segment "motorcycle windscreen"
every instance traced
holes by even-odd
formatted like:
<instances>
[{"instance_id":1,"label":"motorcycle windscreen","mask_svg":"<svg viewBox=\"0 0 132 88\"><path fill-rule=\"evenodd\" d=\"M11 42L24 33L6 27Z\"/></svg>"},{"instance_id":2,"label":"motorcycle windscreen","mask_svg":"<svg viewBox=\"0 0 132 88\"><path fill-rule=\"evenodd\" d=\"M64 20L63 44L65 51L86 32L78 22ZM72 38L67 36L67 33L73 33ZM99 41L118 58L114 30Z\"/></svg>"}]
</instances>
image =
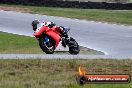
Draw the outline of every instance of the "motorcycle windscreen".
<instances>
[{"instance_id":1,"label":"motorcycle windscreen","mask_svg":"<svg viewBox=\"0 0 132 88\"><path fill-rule=\"evenodd\" d=\"M60 39L60 38L59 34L52 31L49 31L45 33L54 39L56 43L55 48L58 46Z\"/></svg>"},{"instance_id":2,"label":"motorcycle windscreen","mask_svg":"<svg viewBox=\"0 0 132 88\"><path fill-rule=\"evenodd\" d=\"M47 28L46 26L41 26L43 27L37 28L37 29L34 33L33 35L37 38L38 37L42 35L43 33Z\"/></svg>"}]
</instances>

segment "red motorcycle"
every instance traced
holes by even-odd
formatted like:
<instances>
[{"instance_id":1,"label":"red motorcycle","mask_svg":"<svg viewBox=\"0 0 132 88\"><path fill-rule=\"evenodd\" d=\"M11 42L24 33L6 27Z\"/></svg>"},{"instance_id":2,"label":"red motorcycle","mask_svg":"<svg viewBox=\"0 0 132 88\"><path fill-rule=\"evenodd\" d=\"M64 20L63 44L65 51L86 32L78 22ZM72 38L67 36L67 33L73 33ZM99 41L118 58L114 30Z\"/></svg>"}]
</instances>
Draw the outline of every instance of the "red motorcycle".
<instances>
[{"instance_id":1,"label":"red motorcycle","mask_svg":"<svg viewBox=\"0 0 132 88\"><path fill-rule=\"evenodd\" d=\"M58 45L60 41L62 41L61 45L65 47L68 46L69 48L69 53L72 54L78 54L80 50L78 43L76 42L74 38L70 37L68 39L64 37L64 35L56 31L55 31L54 27L52 28L48 28L45 26L41 26L43 27L39 29L34 32L34 35L37 39L39 43L40 48L47 54L53 54L54 52L54 51ZM68 32L70 29L67 31Z\"/></svg>"}]
</instances>

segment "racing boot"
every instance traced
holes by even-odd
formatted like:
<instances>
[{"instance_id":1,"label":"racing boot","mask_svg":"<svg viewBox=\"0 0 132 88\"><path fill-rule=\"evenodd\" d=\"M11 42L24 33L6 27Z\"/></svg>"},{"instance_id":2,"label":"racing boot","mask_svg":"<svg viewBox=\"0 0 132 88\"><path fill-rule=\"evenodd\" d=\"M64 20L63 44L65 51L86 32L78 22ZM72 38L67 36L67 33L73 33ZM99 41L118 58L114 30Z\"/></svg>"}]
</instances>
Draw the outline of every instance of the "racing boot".
<instances>
[{"instance_id":1,"label":"racing boot","mask_svg":"<svg viewBox=\"0 0 132 88\"><path fill-rule=\"evenodd\" d=\"M65 46L69 43L70 39L67 33L63 33L62 42L62 46L65 47L67 47Z\"/></svg>"}]
</instances>

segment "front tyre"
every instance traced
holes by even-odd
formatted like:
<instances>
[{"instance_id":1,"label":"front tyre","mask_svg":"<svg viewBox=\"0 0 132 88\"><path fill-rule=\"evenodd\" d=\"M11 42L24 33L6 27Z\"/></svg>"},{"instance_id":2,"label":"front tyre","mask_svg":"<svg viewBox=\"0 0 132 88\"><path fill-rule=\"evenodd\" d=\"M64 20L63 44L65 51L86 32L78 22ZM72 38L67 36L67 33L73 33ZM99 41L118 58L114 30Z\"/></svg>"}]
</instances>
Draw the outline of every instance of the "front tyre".
<instances>
[{"instance_id":1,"label":"front tyre","mask_svg":"<svg viewBox=\"0 0 132 88\"><path fill-rule=\"evenodd\" d=\"M43 51L44 52L47 54L53 54L54 53L54 49L55 49L53 44L51 40L50 40L48 44L45 42L44 38L39 38L39 45L40 47Z\"/></svg>"},{"instance_id":2,"label":"front tyre","mask_svg":"<svg viewBox=\"0 0 132 88\"><path fill-rule=\"evenodd\" d=\"M68 46L69 44L69 53L71 54L75 54L73 55L79 54L80 50L80 48L78 44L75 40L75 38L74 40L71 36L70 38Z\"/></svg>"}]
</instances>

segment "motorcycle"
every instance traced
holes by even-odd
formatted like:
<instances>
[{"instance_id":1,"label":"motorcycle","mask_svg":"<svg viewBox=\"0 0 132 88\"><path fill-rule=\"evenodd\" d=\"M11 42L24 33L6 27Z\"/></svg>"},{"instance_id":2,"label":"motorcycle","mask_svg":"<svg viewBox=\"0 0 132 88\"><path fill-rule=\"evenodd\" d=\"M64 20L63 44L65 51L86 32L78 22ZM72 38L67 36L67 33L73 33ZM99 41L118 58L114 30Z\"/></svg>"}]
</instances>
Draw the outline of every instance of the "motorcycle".
<instances>
[{"instance_id":1,"label":"motorcycle","mask_svg":"<svg viewBox=\"0 0 132 88\"><path fill-rule=\"evenodd\" d=\"M59 33L52 28L48 28L45 26L41 26L44 28L41 28L35 31L34 34L34 35L37 39L39 43L40 48L47 54L53 54L59 43L60 41L63 47L69 46L67 47L69 47L69 51L67 51L71 54L78 54L80 50L79 46L75 39L71 37L67 38L65 38L63 34ZM70 29L67 30L67 31L68 32Z\"/></svg>"}]
</instances>

